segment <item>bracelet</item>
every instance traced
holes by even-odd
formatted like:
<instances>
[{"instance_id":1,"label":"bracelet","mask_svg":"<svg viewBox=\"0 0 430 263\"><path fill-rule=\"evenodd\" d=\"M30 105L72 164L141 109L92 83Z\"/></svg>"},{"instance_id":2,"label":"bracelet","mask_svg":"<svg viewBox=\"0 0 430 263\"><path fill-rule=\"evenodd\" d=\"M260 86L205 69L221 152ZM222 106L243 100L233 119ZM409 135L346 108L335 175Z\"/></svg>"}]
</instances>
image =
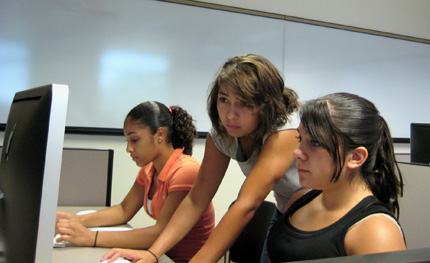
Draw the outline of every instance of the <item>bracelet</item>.
<instances>
[{"instance_id":1,"label":"bracelet","mask_svg":"<svg viewBox=\"0 0 430 263\"><path fill-rule=\"evenodd\" d=\"M98 234L99 231L96 231L96 233L93 247L96 247L96 245Z\"/></svg>"},{"instance_id":2,"label":"bracelet","mask_svg":"<svg viewBox=\"0 0 430 263\"><path fill-rule=\"evenodd\" d=\"M146 251L153 255L155 257L156 261L155 263L158 263L159 261L159 260L155 253L154 254L151 250L147 249L146 250Z\"/></svg>"}]
</instances>

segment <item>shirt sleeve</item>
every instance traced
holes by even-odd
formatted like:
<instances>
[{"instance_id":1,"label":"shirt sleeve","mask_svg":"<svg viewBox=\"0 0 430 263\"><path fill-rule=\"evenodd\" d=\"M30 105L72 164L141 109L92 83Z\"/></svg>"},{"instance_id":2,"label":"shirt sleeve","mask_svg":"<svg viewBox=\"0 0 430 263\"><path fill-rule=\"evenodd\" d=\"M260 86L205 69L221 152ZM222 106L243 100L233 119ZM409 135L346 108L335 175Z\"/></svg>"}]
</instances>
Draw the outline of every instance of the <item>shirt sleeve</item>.
<instances>
[{"instance_id":1,"label":"shirt sleeve","mask_svg":"<svg viewBox=\"0 0 430 263\"><path fill-rule=\"evenodd\" d=\"M237 139L233 138L231 139L234 141L230 142L227 138L222 138L216 131L212 126L209 132L216 146L220 152L229 157L235 159L238 148L238 146Z\"/></svg>"},{"instance_id":2,"label":"shirt sleeve","mask_svg":"<svg viewBox=\"0 0 430 263\"><path fill-rule=\"evenodd\" d=\"M200 166L198 162L190 159L190 160L183 161L173 167L168 177L169 178L168 183L168 192L177 191L190 191L193 186Z\"/></svg>"}]
</instances>

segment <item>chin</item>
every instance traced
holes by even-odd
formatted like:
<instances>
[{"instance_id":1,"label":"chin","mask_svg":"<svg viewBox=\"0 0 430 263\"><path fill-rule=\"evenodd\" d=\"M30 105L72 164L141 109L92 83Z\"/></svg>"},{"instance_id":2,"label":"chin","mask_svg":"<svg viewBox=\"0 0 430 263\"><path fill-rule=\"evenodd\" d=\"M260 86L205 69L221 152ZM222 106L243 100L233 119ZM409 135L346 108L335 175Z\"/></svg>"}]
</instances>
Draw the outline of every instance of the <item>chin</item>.
<instances>
[{"instance_id":1,"label":"chin","mask_svg":"<svg viewBox=\"0 0 430 263\"><path fill-rule=\"evenodd\" d=\"M228 131L227 132L229 136L237 138L239 137L241 137L236 134L236 133Z\"/></svg>"},{"instance_id":2,"label":"chin","mask_svg":"<svg viewBox=\"0 0 430 263\"><path fill-rule=\"evenodd\" d=\"M300 176L299 181L300 185L305 188L309 189L313 189L312 188L311 184L304 179L303 180Z\"/></svg>"}]
</instances>

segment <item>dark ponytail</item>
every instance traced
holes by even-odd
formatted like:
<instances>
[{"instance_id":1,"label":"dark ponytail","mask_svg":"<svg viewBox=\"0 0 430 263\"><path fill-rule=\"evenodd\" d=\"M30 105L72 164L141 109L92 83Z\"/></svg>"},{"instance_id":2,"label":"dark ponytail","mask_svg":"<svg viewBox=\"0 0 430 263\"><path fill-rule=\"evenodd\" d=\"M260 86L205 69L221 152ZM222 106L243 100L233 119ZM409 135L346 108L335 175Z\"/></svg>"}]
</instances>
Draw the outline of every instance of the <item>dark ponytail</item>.
<instances>
[{"instance_id":1,"label":"dark ponytail","mask_svg":"<svg viewBox=\"0 0 430 263\"><path fill-rule=\"evenodd\" d=\"M382 203L387 204L388 208L399 217L399 210L398 195L403 196L403 181L400 170L396 161L395 158L393 143L390 131L385 120L381 116L380 120L381 126L381 135L375 145L377 145L375 157L364 164L362 168L364 179L369 186L373 193Z\"/></svg>"}]
</instances>

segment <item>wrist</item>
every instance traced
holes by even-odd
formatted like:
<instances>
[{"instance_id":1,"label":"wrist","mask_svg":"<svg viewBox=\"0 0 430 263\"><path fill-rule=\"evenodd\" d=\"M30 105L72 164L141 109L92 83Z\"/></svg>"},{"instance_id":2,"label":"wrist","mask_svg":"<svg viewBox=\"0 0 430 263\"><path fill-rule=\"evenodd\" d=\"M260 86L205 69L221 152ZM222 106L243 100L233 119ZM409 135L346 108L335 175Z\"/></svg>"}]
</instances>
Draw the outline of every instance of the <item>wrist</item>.
<instances>
[{"instance_id":1,"label":"wrist","mask_svg":"<svg viewBox=\"0 0 430 263\"><path fill-rule=\"evenodd\" d=\"M97 245L97 240L99 232L100 231L96 231L95 234L93 246L94 247L98 246Z\"/></svg>"},{"instance_id":2,"label":"wrist","mask_svg":"<svg viewBox=\"0 0 430 263\"><path fill-rule=\"evenodd\" d=\"M158 263L159 261L159 256L157 255L149 249L146 249L147 252L153 256L155 260L154 263Z\"/></svg>"}]
</instances>

